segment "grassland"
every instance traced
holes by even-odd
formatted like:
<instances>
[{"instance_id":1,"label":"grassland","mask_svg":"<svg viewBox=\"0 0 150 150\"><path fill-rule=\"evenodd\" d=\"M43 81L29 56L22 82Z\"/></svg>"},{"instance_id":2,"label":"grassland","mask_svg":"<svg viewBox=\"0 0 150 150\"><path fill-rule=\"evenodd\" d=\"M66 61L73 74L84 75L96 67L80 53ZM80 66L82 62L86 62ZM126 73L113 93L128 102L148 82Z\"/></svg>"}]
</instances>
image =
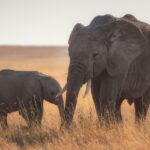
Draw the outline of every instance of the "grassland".
<instances>
[{"instance_id":1,"label":"grassland","mask_svg":"<svg viewBox=\"0 0 150 150\"><path fill-rule=\"evenodd\" d=\"M134 120L134 111L133 106L129 106L125 100L122 106L123 124L121 125L113 126L110 128L101 128L98 123L94 106L90 95L85 99L82 98L85 86L80 92L77 108L74 119L74 122L70 129L60 131L59 128L60 124L60 120L58 112L57 107L51 104L44 102L44 115L42 123L42 129L35 128L33 129L27 129L23 127L26 126L25 121L19 116L17 112L9 114L8 118L8 122L10 127L8 130L4 131L0 128L0 150L17 150L21 149L34 150L47 150L51 149L66 150L76 150L80 149L87 150L98 150L96 149L105 150L150 150L150 121L148 113L147 121L142 125L140 127L135 125ZM59 81L62 86L66 83L67 71L69 60L66 47L8 47L4 46L0 48L0 69L6 69L6 68L18 70L37 70L46 74L51 75ZM64 98L65 100L65 93Z\"/></svg>"}]
</instances>

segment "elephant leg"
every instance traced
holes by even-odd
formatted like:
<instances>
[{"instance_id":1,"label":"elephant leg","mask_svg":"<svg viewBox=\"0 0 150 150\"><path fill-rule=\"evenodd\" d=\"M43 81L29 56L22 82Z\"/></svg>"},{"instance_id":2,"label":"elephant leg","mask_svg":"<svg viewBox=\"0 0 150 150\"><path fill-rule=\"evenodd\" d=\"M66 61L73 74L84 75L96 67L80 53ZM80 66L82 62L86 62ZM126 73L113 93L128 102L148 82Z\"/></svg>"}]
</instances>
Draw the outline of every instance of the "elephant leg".
<instances>
[{"instance_id":1,"label":"elephant leg","mask_svg":"<svg viewBox=\"0 0 150 150\"><path fill-rule=\"evenodd\" d=\"M36 100L34 103L33 108L34 106L35 113L33 118L33 122L39 125L41 125L41 123L43 115L43 100Z\"/></svg>"},{"instance_id":2,"label":"elephant leg","mask_svg":"<svg viewBox=\"0 0 150 150\"><path fill-rule=\"evenodd\" d=\"M121 91L121 87L123 83L123 76L112 77L105 73L102 78L101 83L99 95L100 107L101 116L104 122L104 123L108 124L112 123L116 123L117 121L121 119L121 105L122 101L120 99Z\"/></svg>"},{"instance_id":3,"label":"elephant leg","mask_svg":"<svg viewBox=\"0 0 150 150\"><path fill-rule=\"evenodd\" d=\"M25 104L23 102L21 108L19 112L20 115L24 118L27 123L28 127L31 127L34 121L33 121L35 117L35 109L33 109L34 107L33 106L33 102L30 100L29 102Z\"/></svg>"},{"instance_id":4,"label":"elephant leg","mask_svg":"<svg viewBox=\"0 0 150 150\"><path fill-rule=\"evenodd\" d=\"M31 117L30 104L30 100L31 102L30 98L28 101L27 99L27 103L25 100L22 100L18 101L19 107L19 114L24 118L26 122L29 127L31 126L30 123Z\"/></svg>"},{"instance_id":5,"label":"elephant leg","mask_svg":"<svg viewBox=\"0 0 150 150\"><path fill-rule=\"evenodd\" d=\"M28 127L31 127L32 122L32 118L31 115L32 117L31 113L32 114L30 109L28 108L24 108L20 110L19 113L25 120L27 123Z\"/></svg>"},{"instance_id":6,"label":"elephant leg","mask_svg":"<svg viewBox=\"0 0 150 150\"><path fill-rule=\"evenodd\" d=\"M29 127L36 125L34 124L38 125L42 125L41 124L43 113L43 101L35 100L35 99L31 101L30 101L28 105L26 105L24 109L20 113L22 116L26 121Z\"/></svg>"},{"instance_id":7,"label":"elephant leg","mask_svg":"<svg viewBox=\"0 0 150 150\"><path fill-rule=\"evenodd\" d=\"M101 112L100 109L101 111L100 106L99 95L100 85L100 81L98 79L94 78L93 77L91 84L91 91L93 99L97 114L99 121L100 121Z\"/></svg>"},{"instance_id":8,"label":"elephant leg","mask_svg":"<svg viewBox=\"0 0 150 150\"><path fill-rule=\"evenodd\" d=\"M2 129L7 129L8 127L7 118L7 114L3 113L4 114L0 114L0 121Z\"/></svg>"},{"instance_id":9,"label":"elephant leg","mask_svg":"<svg viewBox=\"0 0 150 150\"><path fill-rule=\"evenodd\" d=\"M91 89L92 95L94 102L96 110L99 120L101 120L101 102L99 93L100 91L100 81L97 77L97 79L95 78L93 79L92 80ZM121 106L123 99L119 99L116 103L116 110L114 114L115 117L117 122L121 122L122 121L121 110Z\"/></svg>"},{"instance_id":10,"label":"elephant leg","mask_svg":"<svg viewBox=\"0 0 150 150\"><path fill-rule=\"evenodd\" d=\"M148 113L149 104L148 104L146 99L144 99L141 97L139 98L138 98L134 100L135 114L135 118L136 122L138 122L142 121L146 119L147 111Z\"/></svg>"}]
</instances>

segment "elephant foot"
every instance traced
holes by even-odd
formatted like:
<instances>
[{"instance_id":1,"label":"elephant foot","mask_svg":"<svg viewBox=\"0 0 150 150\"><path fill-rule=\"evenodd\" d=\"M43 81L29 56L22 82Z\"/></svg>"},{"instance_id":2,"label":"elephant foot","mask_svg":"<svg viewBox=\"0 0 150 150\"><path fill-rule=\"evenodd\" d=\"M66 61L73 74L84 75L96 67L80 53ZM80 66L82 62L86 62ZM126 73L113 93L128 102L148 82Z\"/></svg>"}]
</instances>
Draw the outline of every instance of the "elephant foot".
<instances>
[{"instance_id":1,"label":"elephant foot","mask_svg":"<svg viewBox=\"0 0 150 150\"><path fill-rule=\"evenodd\" d=\"M41 122L37 121L31 121L26 124L28 124L28 128L41 128Z\"/></svg>"},{"instance_id":2,"label":"elephant foot","mask_svg":"<svg viewBox=\"0 0 150 150\"><path fill-rule=\"evenodd\" d=\"M100 127L112 128L110 127L118 125L122 124L122 119L121 115L119 115L115 113L113 113L105 112L104 114L98 117L99 119L99 123Z\"/></svg>"},{"instance_id":3,"label":"elephant foot","mask_svg":"<svg viewBox=\"0 0 150 150\"><path fill-rule=\"evenodd\" d=\"M137 125L141 125L145 123L146 119L145 117L139 117L141 118L137 117L135 119L135 124Z\"/></svg>"},{"instance_id":4,"label":"elephant foot","mask_svg":"<svg viewBox=\"0 0 150 150\"><path fill-rule=\"evenodd\" d=\"M4 130L8 129L8 125L4 124L1 124L2 129Z\"/></svg>"},{"instance_id":5,"label":"elephant foot","mask_svg":"<svg viewBox=\"0 0 150 150\"><path fill-rule=\"evenodd\" d=\"M25 131L29 129L29 127L27 126L21 126L20 128L21 130L25 130Z\"/></svg>"},{"instance_id":6,"label":"elephant foot","mask_svg":"<svg viewBox=\"0 0 150 150\"><path fill-rule=\"evenodd\" d=\"M76 123L72 122L69 123L65 121L62 123L61 122L60 129L61 131L66 130L71 130L77 127Z\"/></svg>"}]
</instances>

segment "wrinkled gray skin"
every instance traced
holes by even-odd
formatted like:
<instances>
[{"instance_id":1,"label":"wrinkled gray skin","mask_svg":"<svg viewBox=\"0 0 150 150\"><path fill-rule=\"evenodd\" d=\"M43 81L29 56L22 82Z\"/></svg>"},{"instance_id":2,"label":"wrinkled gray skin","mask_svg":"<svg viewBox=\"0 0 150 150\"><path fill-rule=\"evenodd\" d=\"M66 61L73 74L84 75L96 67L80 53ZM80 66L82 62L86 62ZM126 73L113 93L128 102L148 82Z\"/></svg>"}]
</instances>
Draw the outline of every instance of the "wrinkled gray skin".
<instances>
[{"instance_id":1,"label":"wrinkled gray skin","mask_svg":"<svg viewBox=\"0 0 150 150\"><path fill-rule=\"evenodd\" d=\"M146 94L141 97L134 99L129 99L127 100L130 105L133 103L134 103L135 111L136 121L139 122L144 119L145 121L146 117L148 111L150 99L149 100L150 96L149 98L150 91L148 90L146 93ZM102 16L98 16L94 18L90 24L90 26L94 27L98 26L103 25L104 22L107 23L105 22L109 23L114 21L120 18L116 18L110 15L108 15L104 17ZM130 22L138 24L138 26L142 26L142 28L141 29L146 26L148 26L149 25L136 19L133 15L127 14L121 19L124 19L128 21L132 21ZM120 99L119 103L116 103L117 118L119 122L120 121L122 120L121 113L121 103L122 103L124 99ZM94 97L94 96L97 92L96 93L97 89L97 87L96 89L94 82L95 82L93 79L93 82L92 87L93 85L92 91L93 99ZM103 80L102 78L101 80ZM95 105L97 105L96 103Z\"/></svg>"},{"instance_id":2,"label":"wrinkled gray skin","mask_svg":"<svg viewBox=\"0 0 150 150\"><path fill-rule=\"evenodd\" d=\"M19 71L7 70L3 70L1 71L0 72L0 120L2 128L6 128L8 127L7 120L7 114L12 112L19 111L19 113L26 121L29 127L35 124L35 123L40 125L41 123L43 112L43 101L44 99L53 104L57 105L58 107L62 122L64 119L64 105L62 96L56 99L56 95L61 89L60 85L59 84L55 79L51 77L35 71Z\"/></svg>"},{"instance_id":3,"label":"wrinkled gray skin","mask_svg":"<svg viewBox=\"0 0 150 150\"><path fill-rule=\"evenodd\" d=\"M68 72L67 85L67 90L65 111L67 124L70 124L73 118L74 113L76 106L78 94L80 89L82 85L90 79L92 79L92 94L98 116L101 119L105 121L117 120L121 120L120 107L123 99L134 100L136 110L141 110L138 108L143 100L140 99L144 96L145 103L148 103L145 99L149 99L150 75L150 66L149 68L150 60L150 50L149 52L150 44L150 28L148 24L138 21L135 17L131 15L127 15L121 18L116 18L112 16L108 15L98 16L86 27L80 24L76 24L70 36L69 43L69 49L70 63ZM101 24L97 25L99 21L96 20L100 20ZM140 112L136 113L136 115Z\"/></svg>"},{"instance_id":4,"label":"wrinkled gray skin","mask_svg":"<svg viewBox=\"0 0 150 150\"><path fill-rule=\"evenodd\" d=\"M147 118L146 117L150 103L150 89L149 87L145 94L141 97L134 99L128 99L128 103L131 105L133 103L134 103L135 111L136 121L138 122L143 121ZM147 40L149 40L150 39L149 34L146 34L149 32L145 32L145 29L143 28L147 28L149 31L149 27L150 28L148 24L140 21L132 15L128 14L124 16L123 15L123 19L127 19L125 20L130 21L139 27L144 36L147 36ZM120 111L119 109L119 112L120 120L122 120L121 113L121 104L119 106ZM120 100L120 103L122 103L123 100Z\"/></svg>"}]
</instances>

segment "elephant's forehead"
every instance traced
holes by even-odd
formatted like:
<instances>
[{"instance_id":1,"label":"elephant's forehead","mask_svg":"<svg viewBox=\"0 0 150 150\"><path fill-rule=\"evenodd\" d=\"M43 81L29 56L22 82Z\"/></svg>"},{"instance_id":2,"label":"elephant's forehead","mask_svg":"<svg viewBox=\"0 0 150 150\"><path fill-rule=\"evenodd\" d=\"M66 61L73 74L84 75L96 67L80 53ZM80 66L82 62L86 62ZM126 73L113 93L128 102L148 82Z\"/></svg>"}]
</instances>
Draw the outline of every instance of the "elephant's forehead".
<instances>
[{"instance_id":1,"label":"elephant's forehead","mask_svg":"<svg viewBox=\"0 0 150 150\"><path fill-rule=\"evenodd\" d=\"M90 55L92 52L91 48L89 47L91 46L85 45L78 45L72 48L71 46L69 49L69 55L73 57L75 56L79 56L84 55L85 58L89 56L90 56Z\"/></svg>"},{"instance_id":2,"label":"elephant's forehead","mask_svg":"<svg viewBox=\"0 0 150 150\"><path fill-rule=\"evenodd\" d=\"M91 21L90 26L93 27L97 26L98 25L103 25L107 23L109 23L115 20L116 20L116 18L110 15L107 15L103 16L97 16Z\"/></svg>"}]
</instances>

